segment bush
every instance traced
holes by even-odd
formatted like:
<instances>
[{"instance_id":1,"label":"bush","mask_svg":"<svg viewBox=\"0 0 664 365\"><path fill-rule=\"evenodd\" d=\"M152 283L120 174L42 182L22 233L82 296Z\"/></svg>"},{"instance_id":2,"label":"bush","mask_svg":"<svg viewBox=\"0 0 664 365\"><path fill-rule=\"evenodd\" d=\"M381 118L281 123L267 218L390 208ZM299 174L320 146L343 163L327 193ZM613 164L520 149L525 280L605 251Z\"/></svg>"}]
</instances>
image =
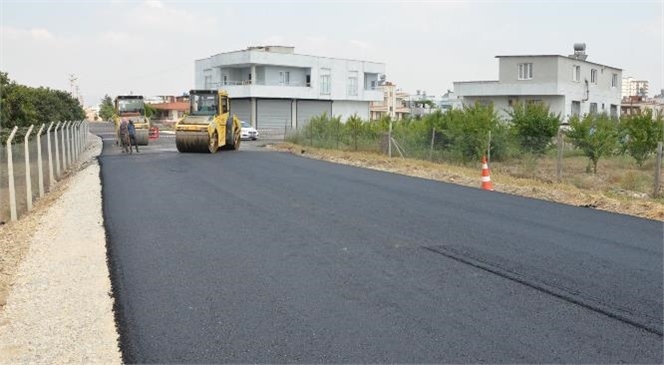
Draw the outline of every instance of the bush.
<instances>
[{"instance_id":1,"label":"bush","mask_svg":"<svg viewBox=\"0 0 664 365\"><path fill-rule=\"evenodd\" d=\"M603 113L595 115L587 114L581 118L574 116L570 118L570 130L566 132L567 136L575 146L583 151L585 156L589 158L589 170L597 174L597 165L599 160L605 156L609 156L615 152L618 145L619 132L616 120Z\"/></svg>"},{"instance_id":2,"label":"bush","mask_svg":"<svg viewBox=\"0 0 664 365\"><path fill-rule=\"evenodd\" d=\"M549 147L552 140L559 130L561 121L559 114L550 113L548 106L542 103L517 103L509 113L511 120L512 129L521 149L537 158L543 155Z\"/></svg>"},{"instance_id":3,"label":"bush","mask_svg":"<svg viewBox=\"0 0 664 365\"><path fill-rule=\"evenodd\" d=\"M620 121L620 131L622 152L628 154L635 159L638 166L641 167L648 157L656 151L658 141L664 140L664 121L661 114L653 116L652 110L646 110L644 113L635 115L623 116Z\"/></svg>"}]
</instances>

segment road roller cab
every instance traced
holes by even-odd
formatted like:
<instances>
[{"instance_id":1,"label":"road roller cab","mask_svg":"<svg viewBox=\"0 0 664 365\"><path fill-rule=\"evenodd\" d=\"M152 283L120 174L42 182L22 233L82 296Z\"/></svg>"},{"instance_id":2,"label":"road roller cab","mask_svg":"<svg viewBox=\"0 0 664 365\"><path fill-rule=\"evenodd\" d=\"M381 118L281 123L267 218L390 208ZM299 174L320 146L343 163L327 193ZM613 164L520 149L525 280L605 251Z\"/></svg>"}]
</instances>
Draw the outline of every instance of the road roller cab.
<instances>
[{"instance_id":1,"label":"road roller cab","mask_svg":"<svg viewBox=\"0 0 664 365\"><path fill-rule=\"evenodd\" d=\"M120 95L115 98L115 114L114 118L116 134L119 134L119 126L124 119L133 121L136 132L136 144L141 145L148 145L149 139L150 121L145 115L145 108L143 96L137 95Z\"/></svg>"},{"instance_id":2,"label":"road roller cab","mask_svg":"<svg viewBox=\"0 0 664 365\"><path fill-rule=\"evenodd\" d=\"M218 149L235 150L240 149L241 125L239 119L231 113L229 96L226 91L208 90L190 90L190 107L189 114L179 121L176 125L176 146L179 152L204 152L215 153Z\"/></svg>"}]
</instances>

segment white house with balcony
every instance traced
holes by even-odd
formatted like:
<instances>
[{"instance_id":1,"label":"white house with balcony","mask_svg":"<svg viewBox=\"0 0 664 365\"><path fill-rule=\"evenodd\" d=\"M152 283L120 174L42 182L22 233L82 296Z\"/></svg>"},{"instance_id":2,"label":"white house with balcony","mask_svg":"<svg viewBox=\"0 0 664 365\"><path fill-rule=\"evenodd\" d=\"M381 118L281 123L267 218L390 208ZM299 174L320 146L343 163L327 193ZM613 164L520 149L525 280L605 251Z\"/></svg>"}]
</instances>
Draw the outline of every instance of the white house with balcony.
<instances>
[{"instance_id":1,"label":"white house with balcony","mask_svg":"<svg viewBox=\"0 0 664 365\"><path fill-rule=\"evenodd\" d=\"M585 44L575 44L575 53L569 56L548 55L495 56L499 61L499 79L495 81L454 82L454 92L462 101L464 105L471 105L477 102L484 103L492 102L501 117L508 117L508 112L513 104L517 102L531 103L536 102L546 103L552 112L560 114L564 120L573 115L581 115L589 113L606 113L615 117L620 115L622 70L618 68L588 61L585 52Z\"/></svg>"},{"instance_id":2,"label":"white house with balcony","mask_svg":"<svg viewBox=\"0 0 664 365\"><path fill-rule=\"evenodd\" d=\"M227 91L231 100L231 112L259 129L278 129L302 127L308 123L311 117L323 114L341 116L342 121L355 114L364 119L370 119L370 102L383 100L383 93L378 88L381 75L385 75L385 64L373 62L295 54L294 47L272 46L250 47L245 50L223 53L195 61L195 89L223 89Z\"/></svg>"}]
</instances>

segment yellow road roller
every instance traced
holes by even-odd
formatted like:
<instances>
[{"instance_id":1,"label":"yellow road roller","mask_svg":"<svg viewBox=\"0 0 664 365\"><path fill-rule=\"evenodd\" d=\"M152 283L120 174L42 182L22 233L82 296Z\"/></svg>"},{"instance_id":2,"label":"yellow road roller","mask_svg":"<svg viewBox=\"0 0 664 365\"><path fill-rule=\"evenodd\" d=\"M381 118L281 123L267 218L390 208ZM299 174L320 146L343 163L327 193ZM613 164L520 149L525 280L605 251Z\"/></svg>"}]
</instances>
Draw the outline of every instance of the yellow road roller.
<instances>
[{"instance_id":1,"label":"yellow road roller","mask_svg":"<svg viewBox=\"0 0 664 365\"><path fill-rule=\"evenodd\" d=\"M241 140L241 125L239 120L236 116L231 114L229 98L226 91L218 90L190 90L190 107L189 114L179 121L175 126L176 140L176 146L179 152L192 152L215 153L218 149L233 150L239 149Z\"/></svg>"},{"instance_id":2,"label":"yellow road roller","mask_svg":"<svg viewBox=\"0 0 664 365\"><path fill-rule=\"evenodd\" d=\"M149 139L150 121L145 115L145 106L143 96L137 95L120 95L115 98L115 112L114 119L116 136L118 141L120 140L119 135L119 128L123 119L125 119L133 121L136 131L136 145L148 145Z\"/></svg>"}]
</instances>

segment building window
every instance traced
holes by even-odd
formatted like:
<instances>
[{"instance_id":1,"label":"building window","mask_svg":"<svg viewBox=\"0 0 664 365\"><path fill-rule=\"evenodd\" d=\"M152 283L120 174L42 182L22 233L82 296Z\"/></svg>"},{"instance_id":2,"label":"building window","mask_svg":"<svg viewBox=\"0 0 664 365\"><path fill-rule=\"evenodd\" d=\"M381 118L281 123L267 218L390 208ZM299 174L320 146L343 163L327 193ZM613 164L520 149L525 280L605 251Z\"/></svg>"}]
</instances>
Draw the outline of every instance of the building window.
<instances>
[{"instance_id":1,"label":"building window","mask_svg":"<svg viewBox=\"0 0 664 365\"><path fill-rule=\"evenodd\" d=\"M527 104L531 104L529 105L536 104L542 104L542 100L536 99L530 99L532 100L527 100Z\"/></svg>"},{"instance_id":2,"label":"building window","mask_svg":"<svg viewBox=\"0 0 664 365\"><path fill-rule=\"evenodd\" d=\"M618 82L618 75L615 73L613 73L612 76L612 81L611 85L612 87L616 87Z\"/></svg>"},{"instance_id":3,"label":"building window","mask_svg":"<svg viewBox=\"0 0 664 365\"><path fill-rule=\"evenodd\" d=\"M611 104L610 107L610 116L613 118L617 118L618 116L617 105L613 104Z\"/></svg>"},{"instance_id":4,"label":"building window","mask_svg":"<svg viewBox=\"0 0 664 365\"><path fill-rule=\"evenodd\" d=\"M320 93L323 94L330 94L331 92L331 84L330 69L321 69L320 82Z\"/></svg>"},{"instance_id":5,"label":"building window","mask_svg":"<svg viewBox=\"0 0 664 365\"><path fill-rule=\"evenodd\" d=\"M593 84L597 84L597 69L592 69L591 72L591 83Z\"/></svg>"},{"instance_id":6,"label":"building window","mask_svg":"<svg viewBox=\"0 0 664 365\"><path fill-rule=\"evenodd\" d=\"M597 103L590 103L590 108L589 112L592 116L593 115L597 114L598 110L597 105Z\"/></svg>"},{"instance_id":7,"label":"building window","mask_svg":"<svg viewBox=\"0 0 664 365\"><path fill-rule=\"evenodd\" d=\"M348 95L351 96L356 96L358 93L358 75L357 71L352 71L349 73L348 82Z\"/></svg>"},{"instance_id":8,"label":"building window","mask_svg":"<svg viewBox=\"0 0 664 365\"><path fill-rule=\"evenodd\" d=\"M579 116L580 114L580 101L572 101L571 104L571 114L574 116Z\"/></svg>"},{"instance_id":9,"label":"building window","mask_svg":"<svg viewBox=\"0 0 664 365\"><path fill-rule=\"evenodd\" d=\"M533 76L532 63L521 63L523 64L518 64L518 79L521 80L528 80L532 79Z\"/></svg>"},{"instance_id":10,"label":"building window","mask_svg":"<svg viewBox=\"0 0 664 365\"><path fill-rule=\"evenodd\" d=\"M572 80L576 82L580 82L581 68L580 66L573 66Z\"/></svg>"},{"instance_id":11,"label":"building window","mask_svg":"<svg viewBox=\"0 0 664 365\"><path fill-rule=\"evenodd\" d=\"M227 79L227 75L223 75L223 85L227 85L228 83Z\"/></svg>"},{"instance_id":12,"label":"building window","mask_svg":"<svg viewBox=\"0 0 664 365\"><path fill-rule=\"evenodd\" d=\"M280 84L285 85L289 85L290 83L290 72L288 71L281 71L283 72L279 72L280 76Z\"/></svg>"}]
</instances>

